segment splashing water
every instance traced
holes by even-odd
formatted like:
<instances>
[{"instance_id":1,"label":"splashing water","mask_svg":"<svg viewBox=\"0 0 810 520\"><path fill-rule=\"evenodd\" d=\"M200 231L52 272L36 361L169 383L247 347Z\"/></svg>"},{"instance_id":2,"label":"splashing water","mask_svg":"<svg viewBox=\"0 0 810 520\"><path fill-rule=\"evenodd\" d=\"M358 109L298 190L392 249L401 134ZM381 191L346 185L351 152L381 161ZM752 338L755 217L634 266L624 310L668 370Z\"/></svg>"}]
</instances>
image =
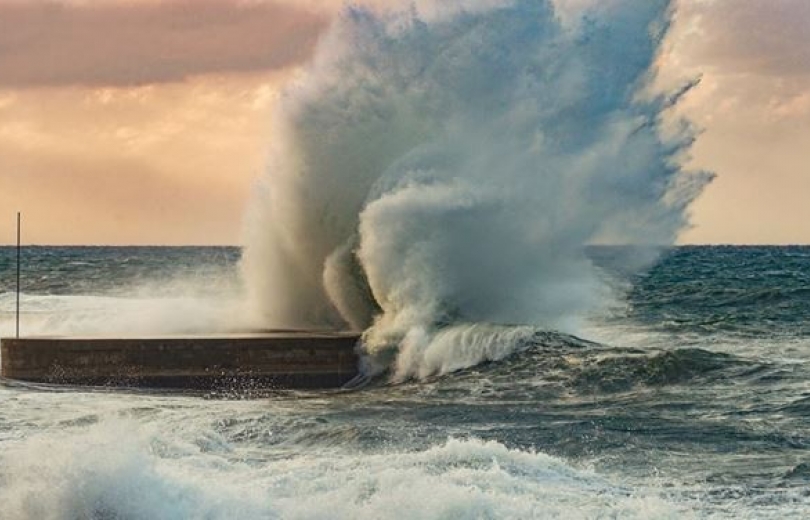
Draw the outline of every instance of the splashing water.
<instances>
[{"instance_id":1,"label":"splashing water","mask_svg":"<svg viewBox=\"0 0 810 520\"><path fill-rule=\"evenodd\" d=\"M381 360L396 359L395 376L401 380L504 356L504 341L517 348L524 333L470 324L519 324L572 331L578 318L598 305L606 290L584 249L590 243L671 244L687 222L686 209L711 176L683 171L681 164L694 136L688 124L664 132L663 115L679 96L649 95L654 63L672 13L669 0L617 0L574 23L563 21L551 1L458 3L435 10L413 8L385 15L361 8L346 9L320 44L315 60L281 97L269 168L254 204L243 266L259 320L265 325L291 327L346 327L364 331L366 349ZM455 351L464 359L451 362Z\"/></svg>"}]
</instances>

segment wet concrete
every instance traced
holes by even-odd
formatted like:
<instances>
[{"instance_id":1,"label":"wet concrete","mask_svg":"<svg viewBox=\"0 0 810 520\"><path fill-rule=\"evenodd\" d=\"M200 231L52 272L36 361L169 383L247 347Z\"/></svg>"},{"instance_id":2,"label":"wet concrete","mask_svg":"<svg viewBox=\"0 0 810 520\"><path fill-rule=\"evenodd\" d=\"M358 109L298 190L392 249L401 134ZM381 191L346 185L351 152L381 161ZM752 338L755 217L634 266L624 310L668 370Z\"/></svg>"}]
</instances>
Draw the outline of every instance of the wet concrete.
<instances>
[{"instance_id":1,"label":"wet concrete","mask_svg":"<svg viewBox=\"0 0 810 520\"><path fill-rule=\"evenodd\" d=\"M356 377L358 370L358 356L355 349L360 337L352 333L304 331L267 331L253 333L206 336L181 336L136 338L64 337L46 337L6 338L0 340L0 375L6 378L37 383L167 388L210 389L248 385L270 388L337 388Z\"/></svg>"}]
</instances>

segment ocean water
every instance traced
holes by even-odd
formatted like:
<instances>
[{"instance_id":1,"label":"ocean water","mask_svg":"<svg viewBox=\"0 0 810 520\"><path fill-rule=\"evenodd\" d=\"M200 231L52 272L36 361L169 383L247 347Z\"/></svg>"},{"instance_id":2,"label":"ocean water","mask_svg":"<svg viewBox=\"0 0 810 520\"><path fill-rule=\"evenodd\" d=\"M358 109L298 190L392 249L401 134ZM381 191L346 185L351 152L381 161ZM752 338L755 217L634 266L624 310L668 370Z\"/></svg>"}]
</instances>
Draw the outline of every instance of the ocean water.
<instances>
[{"instance_id":1,"label":"ocean water","mask_svg":"<svg viewBox=\"0 0 810 520\"><path fill-rule=\"evenodd\" d=\"M668 59L668 28L677 22L675 1L433 0L386 2L391 10L374 9L361 0L337 14L308 63L282 88L273 111L265 168L245 215L245 248L25 248L22 328L25 334L157 334L238 330L255 327L349 327L362 331L366 385L349 391L295 392L225 389L209 395L0 383L0 519L508 518L810 518L810 327L809 248L673 248L659 257L647 247L582 247L586 244L672 244L689 222L689 207L713 175L688 169L690 149L699 132L673 108L698 82L690 77L666 85L658 67ZM13 251L0 249L0 334L13 333Z\"/></svg>"},{"instance_id":2,"label":"ocean water","mask_svg":"<svg viewBox=\"0 0 810 520\"><path fill-rule=\"evenodd\" d=\"M392 382L391 373L379 375L362 388L349 391L188 394L103 388L54 387L0 380L0 518L7 519L523 518L808 518L810 507L810 247L678 247L667 252L648 271L627 273L622 267L633 250L603 247L590 249L587 256L614 289L613 300L583 318L575 336L546 329L470 323L466 340L452 346L461 357L478 334L507 338L519 347L474 366ZM242 293L236 248L25 248L23 278L23 333L216 329L229 324L221 315ZM0 248L0 334L13 334L14 286L13 248Z\"/></svg>"}]
</instances>

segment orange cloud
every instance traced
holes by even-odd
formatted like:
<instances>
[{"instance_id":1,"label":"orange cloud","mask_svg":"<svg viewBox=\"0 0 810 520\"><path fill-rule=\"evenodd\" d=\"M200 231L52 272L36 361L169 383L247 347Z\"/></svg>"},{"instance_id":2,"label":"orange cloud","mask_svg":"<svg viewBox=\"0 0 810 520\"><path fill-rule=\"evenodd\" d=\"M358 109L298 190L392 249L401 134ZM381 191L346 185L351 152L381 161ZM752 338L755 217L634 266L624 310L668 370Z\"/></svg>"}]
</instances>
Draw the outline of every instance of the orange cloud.
<instances>
[{"instance_id":1,"label":"orange cloud","mask_svg":"<svg viewBox=\"0 0 810 520\"><path fill-rule=\"evenodd\" d=\"M299 63L311 54L318 36L329 22L326 16L285 3L230 0L170 0L139 2L72 3L64 1L0 0L0 86L7 88L39 86L129 86L180 81L197 75L264 71L282 68Z\"/></svg>"},{"instance_id":2,"label":"orange cloud","mask_svg":"<svg viewBox=\"0 0 810 520\"><path fill-rule=\"evenodd\" d=\"M810 75L810 47L806 42L810 29L810 3L806 0L714 0L708 1L684 0L679 4L682 17L689 20L692 29L680 43L683 52L700 58L702 66L717 67L727 73L750 73L775 76Z\"/></svg>"},{"instance_id":3,"label":"orange cloud","mask_svg":"<svg viewBox=\"0 0 810 520\"><path fill-rule=\"evenodd\" d=\"M38 243L177 244L239 243L242 213L254 177L261 171L273 96L286 73L261 76L243 75L231 78L207 76L197 80L130 89L89 90L84 88L26 89L10 96L0 91L0 243L10 243L14 240L13 211L23 211L26 241Z\"/></svg>"},{"instance_id":4,"label":"orange cloud","mask_svg":"<svg viewBox=\"0 0 810 520\"><path fill-rule=\"evenodd\" d=\"M270 141L269 114L280 86L313 51L314 42L346 0L0 0L0 243L14 242L14 210L24 211L26 240L44 243L238 243L243 208ZM694 151L694 165L720 174L694 209L697 227L681 238L685 242L810 242L810 207L801 200L810 187L806 170L810 132L810 48L802 40L810 31L810 1L801 0L680 0L679 18L665 62L671 77L681 80L703 72L703 83L686 97L680 109L705 130ZM361 0L381 9L409 1L428 13L450 5L444 0ZM590 4L605 5L603 0L555 0L574 9Z\"/></svg>"}]
</instances>

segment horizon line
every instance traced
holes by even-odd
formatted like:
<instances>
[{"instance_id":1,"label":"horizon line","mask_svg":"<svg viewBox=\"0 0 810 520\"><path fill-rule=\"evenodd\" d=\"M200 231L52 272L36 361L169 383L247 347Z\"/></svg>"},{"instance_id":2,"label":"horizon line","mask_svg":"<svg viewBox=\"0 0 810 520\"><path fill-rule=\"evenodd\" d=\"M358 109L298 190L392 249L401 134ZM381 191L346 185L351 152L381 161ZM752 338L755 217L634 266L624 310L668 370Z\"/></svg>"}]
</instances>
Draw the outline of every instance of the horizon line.
<instances>
[{"instance_id":1,"label":"horizon line","mask_svg":"<svg viewBox=\"0 0 810 520\"><path fill-rule=\"evenodd\" d=\"M139 247L146 248L203 248L207 247L220 248L238 248L242 249L249 246L241 244L197 244L191 243L187 244L145 243L118 244L102 243L60 243L56 244L50 243L23 243L20 247L50 247L54 248L61 247L108 247L131 248ZM593 247L654 247L665 248L688 247L810 247L810 243L789 242L777 243L744 243L722 242L712 243L702 242L700 243L656 244L586 244L586 246ZM16 248L16 243L0 243L0 247L7 247Z\"/></svg>"}]
</instances>

